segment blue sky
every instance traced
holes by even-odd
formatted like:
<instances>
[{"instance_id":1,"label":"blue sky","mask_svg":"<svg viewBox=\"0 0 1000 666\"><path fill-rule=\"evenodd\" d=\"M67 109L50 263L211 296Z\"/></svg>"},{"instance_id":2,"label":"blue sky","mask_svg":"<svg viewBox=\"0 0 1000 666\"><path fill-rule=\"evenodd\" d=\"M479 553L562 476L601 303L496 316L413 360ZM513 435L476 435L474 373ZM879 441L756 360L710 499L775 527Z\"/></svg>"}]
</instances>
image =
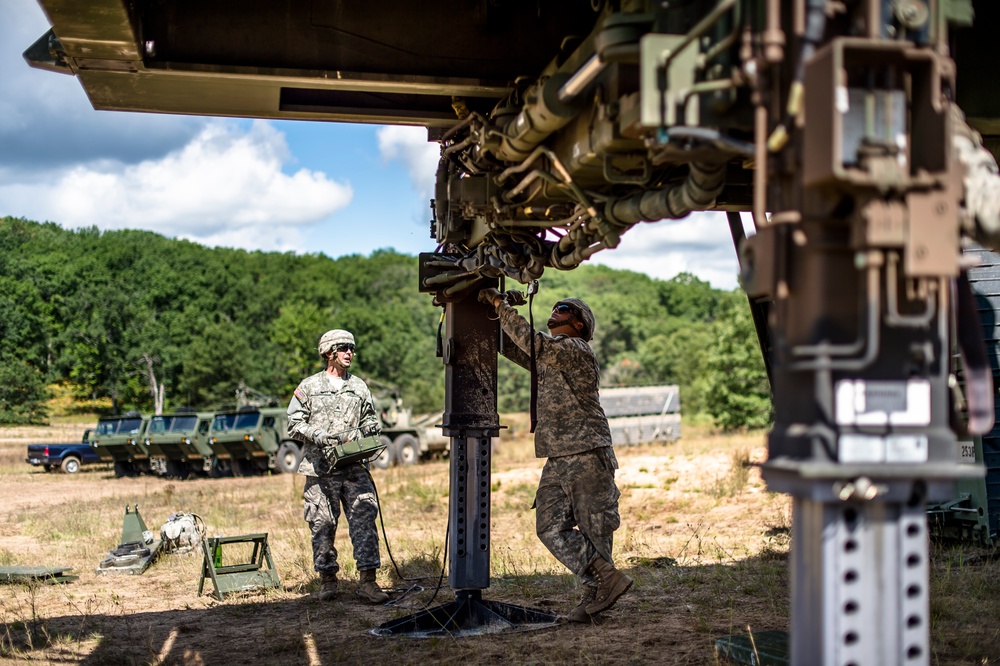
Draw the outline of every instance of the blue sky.
<instances>
[{"instance_id":1,"label":"blue sky","mask_svg":"<svg viewBox=\"0 0 1000 666\"><path fill-rule=\"evenodd\" d=\"M4 94L0 98L0 214L56 222L67 228L95 225L103 229L140 228L213 246L308 253L321 252L333 257L391 247L408 255L435 249L429 234L430 204L438 153L422 128L312 122L268 121L94 111L75 77L31 69L20 54L49 28L48 22L35 0L1 0L0 5L0 76ZM590 262L639 271L664 280L686 270L725 290L736 286L737 263L723 214L696 214L684 220L639 225L624 235L620 248L599 253Z\"/></svg>"}]
</instances>

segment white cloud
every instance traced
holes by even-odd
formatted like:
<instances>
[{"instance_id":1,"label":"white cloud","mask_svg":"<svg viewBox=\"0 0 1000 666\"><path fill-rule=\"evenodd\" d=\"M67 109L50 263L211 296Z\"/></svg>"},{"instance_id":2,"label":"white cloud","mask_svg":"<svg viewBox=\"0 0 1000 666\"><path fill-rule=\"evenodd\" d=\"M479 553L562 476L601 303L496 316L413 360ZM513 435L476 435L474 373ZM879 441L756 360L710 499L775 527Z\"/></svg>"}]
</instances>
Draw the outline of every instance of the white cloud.
<instances>
[{"instance_id":1,"label":"white cloud","mask_svg":"<svg viewBox=\"0 0 1000 666\"><path fill-rule=\"evenodd\" d=\"M142 228L211 245L226 245L267 250L303 250L300 229L323 220L351 202L352 188L329 179L324 173L302 169L290 175L283 172L282 165L290 159L284 136L265 121L254 122L246 132L230 121L212 121L190 143L160 159L148 159L132 166L108 159L66 169L49 183L36 181L0 184L0 206L6 214L56 221L67 227L96 225L101 228Z\"/></svg>"},{"instance_id":2,"label":"white cloud","mask_svg":"<svg viewBox=\"0 0 1000 666\"><path fill-rule=\"evenodd\" d=\"M433 196L436 171L439 159L440 149L438 142L427 142L427 130L421 127L399 126L387 126L379 129L377 133L378 148L382 157L386 161L398 160L402 162L414 187L421 197L429 198Z\"/></svg>"},{"instance_id":3,"label":"white cloud","mask_svg":"<svg viewBox=\"0 0 1000 666\"><path fill-rule=\"evenodd\" d=\"M624 233L618 248L602 251L593 256L590 261L613 268L642 272L659 279L669 279L681 272L689 272L719 288L728 290L737 287L738 263L726 217L721 213L695 213L682 220L666 220L654 223L640 223Z\"/></svg>"}]
</instances>

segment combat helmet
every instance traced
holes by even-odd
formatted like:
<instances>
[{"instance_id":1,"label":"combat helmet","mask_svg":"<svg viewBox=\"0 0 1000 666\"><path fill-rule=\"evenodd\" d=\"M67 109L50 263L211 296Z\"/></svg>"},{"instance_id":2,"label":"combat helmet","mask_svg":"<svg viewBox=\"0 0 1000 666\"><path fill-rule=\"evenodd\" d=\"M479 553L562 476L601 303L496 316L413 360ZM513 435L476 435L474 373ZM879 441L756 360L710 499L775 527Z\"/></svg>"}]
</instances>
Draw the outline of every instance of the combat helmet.
<instances>
[{"instance_id":1,"label":"combat helmet","mask_svg":"<svg viewBox=\"0 0 1000 666\"><path fill-rule=\"evenodd\" d=\"M333 329L323 334L318 343L318 351L320 356L323 357L332 349L341 344L355 344L354 336L348 331L340 329Z\"/></svg>"},{"instance_id":2,"label":"combat helmet","mask_svg":"<svg viewBox=\"0 0 1000 666\"><path fill-rule=\"evenodd\" d=\"M565 304L572 308L579 320L585 324L584 330L581 333L581 338L589 342L593 337L596 326L596 320L591 310L583 300L576 298L568 298L558 301L555 305Z\"/></svg>"}]
</instances>

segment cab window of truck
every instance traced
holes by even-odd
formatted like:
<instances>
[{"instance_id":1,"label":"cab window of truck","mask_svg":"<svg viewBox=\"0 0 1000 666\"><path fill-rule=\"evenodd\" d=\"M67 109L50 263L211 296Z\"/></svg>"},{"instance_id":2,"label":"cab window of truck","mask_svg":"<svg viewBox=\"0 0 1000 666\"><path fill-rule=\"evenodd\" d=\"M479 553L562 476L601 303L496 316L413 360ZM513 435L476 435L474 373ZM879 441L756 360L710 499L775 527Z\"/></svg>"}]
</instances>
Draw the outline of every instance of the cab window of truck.
<instances>
[{"instance_id":1,"label":"cab window of truck","mask_svg":"<svg viewBox=\"0 0 1000 666\"><path fill-rule=\"evenodd\" d=\"M234 425L236 418L236 414L220 414L215 417L212 427L212 431L226 431L231 429Z\"/></svg>"},{"instance_id":2,"label":"cab window of truck","mask_svg":"<svg viewBox=\"0 0 1000 666\"><path fill-rule=\"evenodd\" d=\"M133 434L137 434L141 428L142 422L141 418L128 418L121 421L119 432Z\"/></svg>"},{"instance_id":3,"label":"cab window of truck","mask_svg":"<svg viewBox=\"0 0 1000 666\"><path fill-rule=\"evenodd\" d=\"M269 416L264 419L263 426L273 428L275 423L275 419L273 416Z\"/></svg>"},{"instance_id":4,"label":"cab window of truck","mask_svg":"<svg viewBox=\"0 0 1000 666\"><path fill-rule=\"evenodd\" d=\"M234 427L238 429L243 428L256 428L261 417L259 413L240 413L237 418Z\"/></svg>"},{"instance_id":5,"label":"cab window of truck","mask_svg":"<svg viewBox=\"0 0 1000 666\"><path fill-rule=\"evenodd\" d=\"M193 416L174 416L172 419L169 429L171 431L188 431L193 430L197 422L197 417Z\"/></svg>"}]
</instances>

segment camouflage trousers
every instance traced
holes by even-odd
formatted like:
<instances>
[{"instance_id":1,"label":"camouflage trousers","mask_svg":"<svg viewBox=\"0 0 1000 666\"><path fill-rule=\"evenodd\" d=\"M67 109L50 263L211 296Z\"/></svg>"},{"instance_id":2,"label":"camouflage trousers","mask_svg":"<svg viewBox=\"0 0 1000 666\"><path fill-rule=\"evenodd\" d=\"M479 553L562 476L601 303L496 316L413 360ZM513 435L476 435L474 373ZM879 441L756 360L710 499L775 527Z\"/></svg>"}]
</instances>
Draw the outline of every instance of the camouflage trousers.
<instances>
[{"instance_id":1,"label":"camouflage trousers","mask_svg":"<svg viewBox=\"0 0 1000 666\"><path fill-rule=\"evenodd\" d=\"M578 454L549 458L544 465L535 500L536 516L536 533L542 542L555 557L586 584L593 584L597 582L587 569L598 555L612 563L613 532L621 525L618 507L620 492L614 479L617 462L611 447L603 447Z\"/></svg>"},{"instance_id":2,"label":"camouflage trousers","mask_svg":"<svg viewBox=\"0 0 1000 666\"><path fill-rule=\"evenodd\" d=\"M375 519L379 512L373 483L366 469L357 463L323 477L307 476L303 494L304 500L304 517L310 527L315 571L322 573L337 573L340 567L337 561L337 552L334 542L342 505L347 521L358 571L377 569L380 565L379 542Z\"/></svg>"}]
</instances>

